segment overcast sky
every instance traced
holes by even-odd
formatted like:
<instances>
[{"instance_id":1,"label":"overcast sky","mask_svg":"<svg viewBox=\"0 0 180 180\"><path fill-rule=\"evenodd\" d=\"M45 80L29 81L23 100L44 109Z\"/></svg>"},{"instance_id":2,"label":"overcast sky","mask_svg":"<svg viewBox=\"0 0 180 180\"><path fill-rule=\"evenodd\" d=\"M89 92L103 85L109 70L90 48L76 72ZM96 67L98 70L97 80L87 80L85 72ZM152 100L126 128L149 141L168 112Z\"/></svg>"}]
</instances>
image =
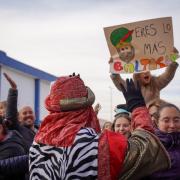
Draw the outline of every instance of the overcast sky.
<instances>
[{"instance_id":1,"label":"overcast sky","mask_svg":"<svg viewBox=\"0 0 180 180\"><path fill-rule=\"evenodd\" d=\"M102 106L99 117L109 120L114 113L112 110L118 104L126 102L122 95L114 86L110 79L108 60L110 55L103 31L103 27L111 26L148 19L171 16L173 17L174 39L175 46L180 50L180 4L178 0L164 0L162 1L152 0L100 0L31 0L27 1L23 0L0 0L0 21L1 25L0 32L0 50L4 51L11 57L22 62L57 76L68 75L74 72L79 73L85 82L96 94L96 102L100 102ZM180 106L180 68L179 68L174 79L161 93L161 97ZM160 74L164 69L160 71L154 71L153 74ZM124 78L130 76L123 75Z\"/></svg>"}]
</instances>

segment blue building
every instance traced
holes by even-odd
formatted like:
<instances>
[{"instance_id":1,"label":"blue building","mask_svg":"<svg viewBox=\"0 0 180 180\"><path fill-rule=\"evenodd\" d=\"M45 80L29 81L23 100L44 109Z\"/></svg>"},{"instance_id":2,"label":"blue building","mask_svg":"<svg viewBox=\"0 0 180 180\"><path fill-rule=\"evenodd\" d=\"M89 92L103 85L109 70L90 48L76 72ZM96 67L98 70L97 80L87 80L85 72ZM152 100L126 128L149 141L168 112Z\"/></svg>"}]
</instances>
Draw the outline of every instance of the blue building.
<instances>
[{"instance_id":1,"label":"blue building","mask_svg":"<svg viewBox=\"0 0 180 180\"><path fill-rule=\"evenodd\" d=\"M1 51L0 52L0 101L6 100L10 86L9 84L3 75L4 71L5 72L16 82L18 90L18 107L19 109L24 106L30 106L34 109L36 117L36 121L35 124L39 124L42 119L47 113L46 109L44 107L44 101L46 97L49 93L50 87L51 82L55 80L56 80L57 77L55 76L33 67L20 62L12 58L7 56L5 52Z\"/></svg>"}]
</instances>

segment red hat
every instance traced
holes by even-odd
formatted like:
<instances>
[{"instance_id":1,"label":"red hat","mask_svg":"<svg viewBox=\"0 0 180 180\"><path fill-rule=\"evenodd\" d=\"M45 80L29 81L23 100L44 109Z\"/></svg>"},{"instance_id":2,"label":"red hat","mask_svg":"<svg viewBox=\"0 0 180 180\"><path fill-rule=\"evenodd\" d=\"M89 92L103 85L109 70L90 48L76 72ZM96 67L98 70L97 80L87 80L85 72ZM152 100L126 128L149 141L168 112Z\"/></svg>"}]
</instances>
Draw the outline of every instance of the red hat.
<instances>
[{"instance_id":1,"label":"red hat","mask_svg":"<svg viewBox=\"0 0 180 180\"><path fill-rule=\"evenodd\" d=\"M53 112L57 112L66 111L75 110L87 107L93 104L95 99L94 93L89 88L84 85L84 83L79 76L65 76L57 79L53 85L52 85L50 93L46 99L45 101L45 105L46 109Z\"/></svg>"},{"instance_id":2,"label":"red hat","mask_svg":"<svg viewBox=\"0 0 180 180\"><path fill-rule=\"evenodd\" d=\"M72 75L74 76L67 76L58 78L52 86L50 93L46 99L45 104L46 108L50 111L50 114L45 117L40 127L38 132L35 137L36 142L50 145L58 147L66 147L72 145L76 136L77 132L82 128L89 127L94 129L99 134L100 130L99 122L95 113L91 105L92 105L95 99L93 92L89 88L85 86L83 81L78 76Z\"/></svg>"}]
</instances>

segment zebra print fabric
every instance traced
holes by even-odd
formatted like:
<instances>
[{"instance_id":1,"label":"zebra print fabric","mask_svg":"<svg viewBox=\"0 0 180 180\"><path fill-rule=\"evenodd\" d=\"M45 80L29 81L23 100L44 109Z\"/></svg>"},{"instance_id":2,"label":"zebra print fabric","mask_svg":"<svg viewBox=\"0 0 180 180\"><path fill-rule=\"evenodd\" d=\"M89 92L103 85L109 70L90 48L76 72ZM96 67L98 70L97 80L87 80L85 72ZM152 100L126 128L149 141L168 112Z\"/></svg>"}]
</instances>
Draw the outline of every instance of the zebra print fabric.
<instances>
[{"instance_id":1,"label":"zebra print fabric","mask_svg":"<svg viewBox=\"0 0 180 180\"><path fill-rule=\"evenodd\" d=\"M98 145L98 141L99 137L96 133L92 128L83 128L77 133L76 137L72 146L68 147L55 147L47 145L42 144L38 144L34 142L30 149L30 160L29 158L30 164L30 180L87 180L92 180L97 179L97 163Z\"/></svg>"}]
</instances>

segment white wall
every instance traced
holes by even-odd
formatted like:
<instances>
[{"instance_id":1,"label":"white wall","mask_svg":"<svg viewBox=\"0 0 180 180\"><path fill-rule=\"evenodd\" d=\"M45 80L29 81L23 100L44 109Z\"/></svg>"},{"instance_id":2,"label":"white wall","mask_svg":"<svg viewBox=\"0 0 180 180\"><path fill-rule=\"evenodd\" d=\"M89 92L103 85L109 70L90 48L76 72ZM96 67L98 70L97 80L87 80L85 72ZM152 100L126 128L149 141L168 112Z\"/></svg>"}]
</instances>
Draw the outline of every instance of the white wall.
<instances>
[{"instance_id":1,"label":"white wall","mask_svg":"<svg viewBox=\"0 0 180 180\"><path fill-rule=\"evenodd\" d=\"M1 100L6 100L8 94L8 90L10 87L9 83L7 81L3 75L3 72L5 72L16 82L18 90L18 108L20 108L26 105L28 105L34 108L34 88L35 84L34 83L34 79L31 78L33 77L28 76L25 74L17 71L13 69L2 66L1 71Z\"/></svg>"},{"instance_id":2,"label":"white wall","mask_svg":"<svg viewBox=\"0 0 180 180\"><path fill-rule=\"evenodd\" d=\"M8 91L10 87L9 83L8 83L3 74L3 72L5 72L16 82L18 90L18 109L22 108L24 106L31 106L34 110L34 105L35 87L35 83L34 78L36 78L29 75L11 68L5 66L1 66L1 72L0 70L1 75L0 96L0 101L6 100L7 99ZM39 110L40 110L39 115L39 119L42 120L48 113L44 106L44 101L47 96L49 93L50 86L50 82L44 80L40 80L40 100L39 105L40 103Z\"/></svg>"},{"instance_id":3,"label":"white wall","mask_svg":"<svg viewBox=\"0 0 180 180\"><path fill-rule=\"evenodd\" d=\"M40 110L40 115L39 119L42 120L48 113L48 112L45 107L44 104L45 99L49 93L50 89L50 82L43 80L41 80L40 83L40 108L39 106Z\"/></svg>"}]
</instances>

